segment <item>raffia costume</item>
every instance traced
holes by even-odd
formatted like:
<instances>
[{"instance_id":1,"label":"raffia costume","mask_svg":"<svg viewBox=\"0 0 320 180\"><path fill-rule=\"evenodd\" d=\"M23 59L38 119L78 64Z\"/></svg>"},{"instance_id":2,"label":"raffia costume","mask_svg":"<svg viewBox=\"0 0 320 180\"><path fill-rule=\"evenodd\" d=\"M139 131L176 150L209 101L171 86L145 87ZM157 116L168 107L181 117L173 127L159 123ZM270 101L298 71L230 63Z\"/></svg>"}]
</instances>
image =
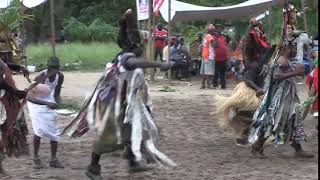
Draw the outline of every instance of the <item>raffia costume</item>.
<instances>
[{"instance_id":1,"label":"raffia costume","mask_svg":"<svg viewBox=\"0 0 320 180\"><path fill-rule=\"evenodd\" d=\"M0 162L4 159L5 155L12 156L16 156L28 154L29 151L27 141L28 130L23 110L23 107L25 103L25 100L21 100L18 98L22 96L22 92L17 90L14 81L12 77L12 72L6 64L5 67L5 73L0 81L5 81L1 83L0 88ZM3 86L7 86L9 88L3 88Z\"/></svg>"},{"instance_id":2,"label":"raffia costume","mask_svg":"<svg viewBox=\"0 0 320 180\"><path fill-rule=\"evenodd\" d=\"M151 115L151 110L148 92L148 87L144 77L143 70L139 68L130 69L124 65L132 58L136 58L135 54L130 52L132 48L139 47L140 39L136 26L135 21L132 16L120 18L120 28L118 42L123 51L117 55L113 62L107 64L105 71L98 81L95 88L92 92L90 96L87 97L79 114L65 129L63 133L67 133L72 137L80 137L90 129L95 129L97 133L96 141L93 148L93 153L99 154L112 152L126 147L133 154L135 161L142 161L142 149L145 149L147 154L157 162L164 165L175 166L176 164L165 155L157 149L158 129Z\"/></svg>"},{"instance_id":3,"label":"raffia costume","mask_svg":"<svg viewBox=\"0 0 320 180\"><path fill-rule=\"evenodd\" d=\"M252 117L253 113L256 109L260 103L260 99L257 97L256 92L253 88L248 85L246 81L242 81L236 86L230 96L227 97L218 95L215 96L215 105L216 111L212 115L218 120L220 127L232 129L235 134L240 138L244 140L248 137L250 126L252 121ZM264 36L257 36L257 32L253 27L249 32L246 42L245 54L247 59L245 61L245 69L246 67L245 75L243 78L255 84L258 88L263 88L263 65L272 53L274 49L267 50L266 56L262 58L261 50L268 47L267 43L262 37Z\"/></svg>"}]
</instances>

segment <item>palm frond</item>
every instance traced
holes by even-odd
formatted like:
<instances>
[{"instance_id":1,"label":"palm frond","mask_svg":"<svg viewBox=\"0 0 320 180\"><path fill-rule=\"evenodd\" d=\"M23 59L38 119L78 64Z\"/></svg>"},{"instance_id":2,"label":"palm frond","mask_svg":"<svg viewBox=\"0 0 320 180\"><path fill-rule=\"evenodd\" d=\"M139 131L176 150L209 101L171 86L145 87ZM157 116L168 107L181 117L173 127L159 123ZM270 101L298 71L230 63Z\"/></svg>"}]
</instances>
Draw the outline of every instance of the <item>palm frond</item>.
<instances>
[{"instance_id":1,"label":"palm frond","mask_svg":"<svg viewBox=\"0 0 320 180\"><path fill-rule=\"evenodd\" d=\"M24 14L21 10L20 0L13 0L9 7L2 9L0 9L0 29L1 29L7 32L10 32L19 27L21 22L25 19L33 20L34 16L29 14Z\"/></svg>"}]
</instances>

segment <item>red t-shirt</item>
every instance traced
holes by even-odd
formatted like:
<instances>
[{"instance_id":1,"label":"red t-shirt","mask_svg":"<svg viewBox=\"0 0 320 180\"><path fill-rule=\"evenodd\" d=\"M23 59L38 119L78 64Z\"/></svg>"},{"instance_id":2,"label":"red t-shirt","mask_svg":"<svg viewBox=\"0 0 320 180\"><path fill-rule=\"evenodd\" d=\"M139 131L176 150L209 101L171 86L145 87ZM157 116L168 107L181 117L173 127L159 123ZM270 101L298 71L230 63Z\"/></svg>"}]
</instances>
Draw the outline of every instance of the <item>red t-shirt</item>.
<instances>
[{"instance_id":1,"label":"red t-shirt","mask_svg":"<svg viewBox=\"0 0 320 180\"><path fill-rule=\"evenodd\" d=\"M158 37L164 38L167 37L168 34L166 30L164 29L163 29L160 31L159 29L155 29L154 32L155 37L157 38ZM158 39L158 40L156 39L155 42L155 47L158 48L162 48L166 45L165 44L163 39Z\"/></svg>"},{"instance_id":2,"label":"red t-shirt","mask_svg":"<svg viewBox=\"0 0 320 180\"><path fill-rule=\"evenodd\" d=\"M256 31L255 30L251 30L250 33L251 34L252 34L256 42L257 43L263 47L264 48L268 48L269 45L268 42L264 41L266 40L262 38L263 37L259 38L256 36ZM260 36L262 36L264 35L260 33Z\"/></svg>"},{"instance_id":3,"label":"red t-shirt","mask_svg":"<svg viewBox=\"0 0 320 180\"><path fill-rule=\"evenodd\" d=\"M218 43L219 46L215 48L215 60L218 61L226 61L228 59L227 48L227 44L226 39L224 35L215 35L215 38Z\"/></svg>"},{"instance_id":4,"label":"red t-shirt","mask_svg":"<svg viewBox=\"0 0 320 180\"><path fill-rule=\"evenodd\" d=\"M308 84L312 81L313 83L313 87L314 85L315 92L318 92L318 82L319 84L318 77L318 66L307 76L306 80L306 84ZM313 106L313 109L316 110L318 109L318 99L316 99Z\"/></svg>"}]
</instances>

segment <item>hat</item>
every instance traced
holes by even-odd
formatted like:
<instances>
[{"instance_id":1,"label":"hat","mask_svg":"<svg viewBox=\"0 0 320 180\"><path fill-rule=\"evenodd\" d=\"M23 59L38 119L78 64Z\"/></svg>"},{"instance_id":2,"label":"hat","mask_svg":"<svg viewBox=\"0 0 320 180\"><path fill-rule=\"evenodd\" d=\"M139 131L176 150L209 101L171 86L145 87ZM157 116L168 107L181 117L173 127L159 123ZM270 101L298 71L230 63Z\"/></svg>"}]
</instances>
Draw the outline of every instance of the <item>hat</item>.
<instances>
[{"instance_id":1,"label":"hat","mask_svg":"<svg viewBox=\"0 0 320 180\"><path fill-rule=\"evenodd\" d=\"M52 57L48 60L47 65L48 69L49 67L54 68L60 68L60 65L59 58L55 57Z\"/></svg>"},{"instance_id":2,"label":"hat","mask_svg":"<svg viewBox=\"0 0 320 180\"><path fill-rule=\"evenodd\" d=\"M218 28L219 28L219 27L224 29L225 28L224 25L220 24L216 24L215 27Z\"/></svg>"}]
</instances>

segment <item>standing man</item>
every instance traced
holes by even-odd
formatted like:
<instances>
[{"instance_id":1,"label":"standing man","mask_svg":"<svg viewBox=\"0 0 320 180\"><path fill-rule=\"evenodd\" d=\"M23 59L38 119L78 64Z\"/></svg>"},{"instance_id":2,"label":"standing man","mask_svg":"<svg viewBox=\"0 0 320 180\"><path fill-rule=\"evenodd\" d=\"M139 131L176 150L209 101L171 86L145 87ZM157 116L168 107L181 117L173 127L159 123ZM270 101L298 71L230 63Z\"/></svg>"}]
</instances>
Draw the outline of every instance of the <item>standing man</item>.
<instances>
[{"instance_id":1,"label":"standing man","mask_svg":"<svg viewBox=\"0 0 320 180\"><path fill-rule=\"evenodd\" d=\"M215 37L216 41L217 42L214 50L215 54L215 72L213 82L213 86L216 87L219 85L218 82L219 78L220 80L221 88L224 89L226 88L226 71L228 58L227 45L226 37L222 34L223 29L224 31L224 26L220 24L217 24L216 27L216 33Z\"/></svg>"},{"instance_id":2,"label":"standing man","mask_svg":"<svg viewBox=\"0 0 320 180\"><path fill-rule=\"evenodd\" d=\"M155 42L155 61L157 61L158 56L160 56L160 60L163 61L163 49L165 45L165 39L167 39L168 34L166 30L164 29L163 28L162 24L159 23L157 26L158 27L154 30Z\"/></svg>"},{"instance_id":3,"label":"standing man","mask_svg":"<svg viewBox=\"0 0 320 180\"><path fill-rule=\"evenodd\" d=\"M215 28L213 25L209 25L208 30L208 34L204 37L202 47L202 61L201 66L200 73L203 77L202 83L200 88L203 89L205 89L207 83L207 88L209 88L212 86L210 82L210 79L215 73L214 55L215 39L213 35L214 35Z\"/></svg>"}]
</instances>

